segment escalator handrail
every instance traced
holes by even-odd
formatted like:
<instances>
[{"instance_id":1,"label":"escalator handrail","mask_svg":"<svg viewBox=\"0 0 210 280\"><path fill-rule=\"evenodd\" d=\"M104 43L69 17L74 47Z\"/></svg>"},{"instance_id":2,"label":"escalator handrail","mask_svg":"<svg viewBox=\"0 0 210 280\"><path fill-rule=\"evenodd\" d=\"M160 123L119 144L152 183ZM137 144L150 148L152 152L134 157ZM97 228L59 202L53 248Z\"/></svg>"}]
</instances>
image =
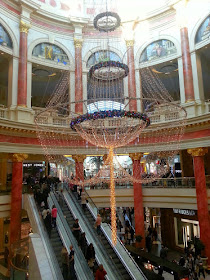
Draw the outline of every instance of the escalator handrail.
<instances>
[{"instance_id":1,"label":"escalator handrail","mask_svg":"<svg viewBox=\"0 0 210 280\"><path fill-rule=\"evenodd\" d=\"M113 267L112 268L112 274L115 273L115 277L117 276L116 271L117 271L119 277L119 273L121 277L120 279L122 279L122 277L121 273L114 263L110 261L110 258L106 258L108 257L104 253L104 247L103 249L102 245L100 241L98 244L98 247L102 254L104 258L105 259L106 259L109 264L109 268ZM85 215L81 212L81 210L75 202L76 199L70 191L69 193L67 188L66 190L68 192L66 192L76 208L80 216L81 216ZM83 222L88 229L88 230L91 234L93 239L95 240L96 238L95 232L93 232L93 230L89 223L83 218ZM71 206L71 202L70 204L67 198L66 202L68 206L72 213L73 214L74 212ZM108 275L106 275L106 279L108 279ZM65 191L64 193L64 198L65 196ZM81 228L81 225L80 226Z\"/></svg>"},{"instance_id":2,"label":"escalator handrail","mask_svg":"<svg viewBox=\"0 0 210 280\"><path fill-rule=\"evenodd\" d=\"M77 257L79 262L79 263L84 273L85 277L82 278L85 279L93 279L93 275L82 252L79 247L67 222L65 218L64 217L62 210L56 198L55 194L51 192L50 195L52 200L58 211L58 214L65 230L66 230L67 235L73 246L75 253L75 261ZM68 253L69 251L67 247Z\"/></svg>"},{"instance_id":3,"label":"escalator handrail","mask_svg":"<svg viewBox=\"0 0 210 280\"><path fill-rule=\"evenodd\" d=\"M127 249L124 245L120 240L118 236L117 237L117 241L127 254L137 269L144 279L147 279L135 261ZM123 264L126 269L133 278L135 279L135 277L127 264L117 249L115 245L114 247L112 247L119 258ZM101 228L104 234L111 246L112 246L112 241L109 236L106 232L103 227L105 226L103 222ZM90 199L92 204L96 207L97 211L98 214L99 212L99 210L95 203L94 203L92 199L89 195L85 189L85 193L88 197L88 199ZM94 219L96 219L96 215L92 210L89 205L87 205L89 210L92 215ZM111 227L110 224L105 223L107 224L106 225L111 231Z\"/></svg>"},{"instance_id":4,"label":"escalator handrail","mask_svg":"<svg viewBox=\"0 0 210 280\"><path fill-rule=\"evenodd\" d=\"M36 211L31 211L37 224L39 232L38 233L40 236L49 262L51 269L52 272L54 272L54 276L57 277L53 279L63 280L63 277L59 266L55 255L51 245L42 220L41 220L39 215L37 206L32 195L27 195L29 203L29 205L33 210L36 209Z\"/></svg>"}]
</instances>

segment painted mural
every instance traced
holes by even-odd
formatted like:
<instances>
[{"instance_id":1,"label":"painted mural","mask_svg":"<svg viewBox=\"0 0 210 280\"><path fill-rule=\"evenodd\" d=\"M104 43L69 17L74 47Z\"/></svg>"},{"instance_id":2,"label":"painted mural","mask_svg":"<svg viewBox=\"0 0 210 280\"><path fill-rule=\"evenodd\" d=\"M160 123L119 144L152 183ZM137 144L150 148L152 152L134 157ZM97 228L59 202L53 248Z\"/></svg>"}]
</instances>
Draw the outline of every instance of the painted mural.
<instances>
[{"instance_id":1,"label":"painted mural","mask_svg":"<svg viewBox=\"0 0 210 280\"><path fill-rule=\"evenodd\" d=\"M0 45L11 48L13 48L12 41L9 35L1 24L0 25Z\"/></svg>"},{"instance_id":2,"label":"painted mural","mask_svg":"<svg viewBox=\"0 0 210 280\"><path fill-rule=\"evenodd\" d=\"M153 42L145 48L140 58L140 63L154 60L159 59L162 57L169 56L167 55L175 54L177 51L175 46L174 43L168 40L159 40L154 42Z\"/></svg>"},{"instance_id":3,"label":"painted mural","mask_svg":"<svg viewBox=\"0 0 210 280\"><path fill-rule=\"evenodd\" d=\"M115 53L110 51L105 50L103 51L99 51L92 54L89 58L87 64L87 68L89 68L95 64L100 62L103 61L109 61L107 60L117 61L121 62L121 60L119 56Z\"/></svg>"},{"instance_id":4,"label":"painted mural","mask_svg":"<svg viewBox=\"0 0 210 280\"><path fill-rule=\"evenodd\" d=\"M33 50L32 55L36 57L40 58L44 60L49 60L53 61L57 63L61 63L65 65L69 64L70 63L67 55L61 48L55 45L47 43L42 43L35 46L35 48Z\"/></svg>"},{"instance_id":5,"label":"painted mural","mask_svg":"<svg viewBox=\"0 0 210 280\"><path fill-rule=\"evenodd\" d=\"M196 35L195 42L196 44L200 42L205 40L210 39L210 16L208 16L201 25L198 30Z\"/></svg>"}]
</instances>

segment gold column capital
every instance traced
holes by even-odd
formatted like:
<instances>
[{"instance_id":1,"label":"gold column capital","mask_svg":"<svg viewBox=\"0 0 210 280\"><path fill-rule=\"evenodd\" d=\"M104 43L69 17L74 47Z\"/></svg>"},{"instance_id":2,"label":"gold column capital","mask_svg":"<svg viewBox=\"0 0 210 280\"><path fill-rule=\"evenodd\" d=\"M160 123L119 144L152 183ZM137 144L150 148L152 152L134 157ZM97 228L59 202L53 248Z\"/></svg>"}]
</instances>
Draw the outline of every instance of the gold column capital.
<instances>
[{"instance_id":1,"label":"gold column capital","mask_svg":"<svg viewBox=\"0 0 210 280\"><path fill-rule=\"evenodd\" d=\"M141 160L141 156L142 157L144 153L130 153L129 156L132 160L133 161L137 160Z\"/></svg>"},{"instance_id":2,"label":"gold column capital","mask_svg":"<svg viewBox=\"0 0 210 280\"><path fill-rule=\"evenodd\" d=\"M21 20L19 26L20 32L22 32L28 34L28 30L31 28L31 24L25 23L25 22Z\"/></svg>"},{"instance_id":3,"label":"gold column capital","mask_svg":"<svg viewBox=\"0 0 210 280\"><path fill-rule=\"evenodd\" d=\"M133 47L134 45L134 40L125 40L127 48L128 47Z\"/></svg>"},{"instance_id":4,"label":"gold column capital","mask_svg":"<svg viewBox=\"0 0 210 280\"><path fill-rule=\"evenodd\" d=\"M23 154L19 153L14 153L16 154L12 154L11 158L13 162L22 162L28 158L28 154L21 153Z\"/></svg>"},{"instance_id":5,"label":"gold column capital","mask_svg":"<svg viewBox=\"0 0 210 280\"><path fill-rule=\"evenodd\" d=\"M201 147L199 148L186 149L188 150L186 151L194 157L201 156L204 156L207 152L208 154L208 148L204 148Z\"/></svg>"},{"instance_id":6,"label":"gold column capital","mask_svg":"<svg viewBox=\"0 0 210 280\"><path fill-rule=\"evenodd\" d=\"M86 155L72 155L72 159L75 160L75 163L83 163L86 158Z\"/></svg>"},{"instance_id":7,"label":"gold column capital","mask_svg":"<svg viewBox=\"0 0 210 280\"><path fill-rule=\"evenodd\" d=\"M75 48L82 48L83 43L83 39L80 39L74 38L74 42Z\"/></svg>"}]
</instances>

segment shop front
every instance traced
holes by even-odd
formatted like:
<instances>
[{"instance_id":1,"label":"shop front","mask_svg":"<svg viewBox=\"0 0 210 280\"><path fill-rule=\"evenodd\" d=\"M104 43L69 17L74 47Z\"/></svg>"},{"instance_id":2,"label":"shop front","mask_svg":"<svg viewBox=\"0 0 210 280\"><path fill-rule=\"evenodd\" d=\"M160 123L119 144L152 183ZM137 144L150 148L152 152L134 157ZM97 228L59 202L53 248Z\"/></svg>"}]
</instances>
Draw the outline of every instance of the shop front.
<instances>
[{"instance_id":1,"label":"shop front","mask_svg":"<svg viewBox=\"0 0 210 280\"><path fill-rule=\"evenodd\" d=\"M197 210L185 209L174 208L172 209L161 209L161 231L162 241L167 247L175 249L179 248L182 249L194 243L195 237L200 238L200 231L198 219L197 214Z\"/></svg>"}]
</instances>

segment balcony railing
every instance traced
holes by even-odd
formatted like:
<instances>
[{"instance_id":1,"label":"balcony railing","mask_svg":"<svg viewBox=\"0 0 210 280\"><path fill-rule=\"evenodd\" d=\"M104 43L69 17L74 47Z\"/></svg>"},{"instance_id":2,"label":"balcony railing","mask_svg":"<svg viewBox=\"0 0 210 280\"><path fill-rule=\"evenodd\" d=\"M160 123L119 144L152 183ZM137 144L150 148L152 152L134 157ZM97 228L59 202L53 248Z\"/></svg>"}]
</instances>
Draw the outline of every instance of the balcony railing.
<instances>
[{"instance_id":1,"label":"balcony railing","mask_svg":"<svg viewBox=\"0 0 210 280\"><path fill-rule=\"evenodd\" d=\"M160 178L155 180L155 181L147 183L142 183L142 187L145 188L195 188L195 178L193 177L182 177L180 178ZM105 189L109 188L109 185L106 183L101 183L85 188L88 189ZM131 183L115 183L116 190L117 189L122 189L129 188L133 188L133 184ZM210 176L206 176L206 187L209 188L210 188Z\"/></svg>"}]
</instances>

